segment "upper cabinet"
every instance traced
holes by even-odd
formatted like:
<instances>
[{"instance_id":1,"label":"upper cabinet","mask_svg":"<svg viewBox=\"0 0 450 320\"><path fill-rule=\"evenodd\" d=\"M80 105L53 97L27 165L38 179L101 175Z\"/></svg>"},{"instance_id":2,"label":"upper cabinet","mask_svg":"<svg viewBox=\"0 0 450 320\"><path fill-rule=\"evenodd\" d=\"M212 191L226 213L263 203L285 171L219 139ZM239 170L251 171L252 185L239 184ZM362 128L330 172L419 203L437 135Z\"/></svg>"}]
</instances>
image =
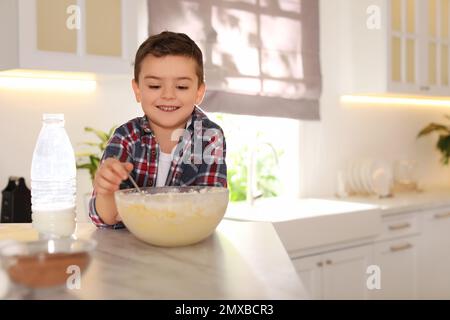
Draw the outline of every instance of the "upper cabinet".
<instances>
[{"instance_id":1,"label":"upper cabinet","mask_svg":"<svg viewBox=\"0 0 450 320\"><path fill-rule=\"evenodd\" d=\"M427 1L420 1L421 9L426 13L424 21L426 24L424 28L425 33L422 44L424 51L423 56L426 68L426 75L424 73L423 90L430 90L434 93L443 94L449 94L449 5L450 0L429 0Z\"/></svg>"},{"instance_id":2,"label":"upper cabinet","mask_svg":"<svg viewBox=\"0 0 450 320\"><path fill-rule=\"evenodd\" d=\"M147 13L145 0L18 0L1 0L0 5L0 37L2 41L2 49L0 53L0 69L29 69L108 73L131 73L135 53L139 45L147 37Z\"/></svg>"},{"instance_id":3,"label":"upper cabinet","mask_svg":"<svg viewBox=\"0 0 450 320\"><path fill-rule=\"evenodd\" d=\"M345 0L346 8L341 11L339 23L345 27L348 32L344 34L344 46L349 45L344 50L344 64L351 75L349 82L342 87L345 93L356 94L378 94L383 93L421 95L450 95L449 72L449 0Z\"/></svg>"},{"instance_id":4,"label":"upper cabinet","mask_svg":"<svg viewBox=\"0 0 450 320\"><path fill-rule=\"evenodd\" d=\"M415 0L390 0L387 8L388 26L388 35L387 39L388 55L388 79L390 83L390 87L395 91L415 90L417 85L420 85L419 75L420 75L418 68L420 60L420 28L417 16L420 11Z\"/></svg>"}]
</instances>

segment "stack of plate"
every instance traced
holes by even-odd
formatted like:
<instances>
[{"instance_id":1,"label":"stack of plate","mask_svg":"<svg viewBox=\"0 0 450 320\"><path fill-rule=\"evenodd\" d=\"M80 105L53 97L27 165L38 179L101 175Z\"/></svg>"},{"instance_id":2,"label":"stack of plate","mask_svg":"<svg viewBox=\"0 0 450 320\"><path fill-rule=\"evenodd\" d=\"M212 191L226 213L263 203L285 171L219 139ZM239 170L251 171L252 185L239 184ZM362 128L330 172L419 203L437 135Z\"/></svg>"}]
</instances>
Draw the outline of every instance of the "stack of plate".
<instances>
[{"instance_id":1,"label":"stack of plate","mask_svg":"<svg viewBox=\"0 0 450 320\"><path fill-rule=\"evenodd\" d=\"M346 172L346 180L347 190L352 194L365 194L363 195L374 194L384 197L389 195L390 193L393 182L393 175L391 166L388 162L381 160L366 159L349 162Z\"/></svg>"}]
</instances>

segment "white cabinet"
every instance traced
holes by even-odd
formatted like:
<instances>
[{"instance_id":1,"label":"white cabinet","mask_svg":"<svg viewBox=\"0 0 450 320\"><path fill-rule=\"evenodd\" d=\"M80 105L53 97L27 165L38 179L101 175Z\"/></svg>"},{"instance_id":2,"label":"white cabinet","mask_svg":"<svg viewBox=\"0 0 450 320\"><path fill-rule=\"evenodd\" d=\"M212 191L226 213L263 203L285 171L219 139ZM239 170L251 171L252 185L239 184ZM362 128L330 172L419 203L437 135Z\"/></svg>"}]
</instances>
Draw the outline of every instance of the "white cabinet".
<instances>
[{"instance_id":1,"label":"white cabinet","mask_svg":"<svg viewBox=\"0 0 450 320\"><path fill-rule=\"evenodd\" d=\"M368 291L366 283L367 277L366 271L368 266L371 264L370 251L370 246L362 246L364 247L359 247L335 252L324 255L325 263L323 270L323 294L325 299L368 299Z\"/></svg>"},{"instance_id":2,"label":"white cabinet","mask_svg":"<svg viewBox=\"0 0 450 320\"><path fill-rule=\"evenodd\" d=\"M424 66L422 84L424 90L429 90L431 94L448 95L449 85L449 0L429 0L427 1L419 1L422 14L422 37L421 48L423 51L421 55L422 59L422 65Z\"/></svg>"},{"instance_id":3,"label":"white cabinet","mask_svg":"<svg viewBox=\"0 0 450 320\"><path fill-rule=\"evenodd\" d=\"M413 236L394 240L377 243L374 246L374 264L380 268L381 281L381 289L371 291L371 298L378 299L417 299L417 284L418 274L417 270L418 254L418 248L419 236Z\"/></svg>"},{"instance_id":4,"label":"white cabinet","mask_svg":"<svg viewBox=\"0 0 450 320\"><path fill-rule=\"evenodd\" d=\"M307 232L313 233L320 229L312 226L306 218L303 227L299 219L296 228L276 228L291 258L299 277L308 291L312 299L450 299L450 207L446 190L445 196L432 200L432 195L423 194L427 202L399 198L391 200L399 207L393 206L391 212L382 214L378 232L363 238L359 237L346 241L327 242L321 245L302 247L308 238ZM330 240L334 234L341 238L334 224L327 220L328 227L322 227L328 232L327 236ZM299 229L305 234L297 236ZM412 207L417 208L413 212ZM349 232L347 227L344 231ZM379 283L380 287L374 286Z\"/></svg>"},{"instance_id":5,"label":"white cabinet","mask_svg":"<svg viewBox=\"0 0 450 320\"><path fill-rule=\"evenodd\" d=\"M382 223L383 227L383 231L376 240L373 247L373 256L374 264L380 268L381 288L376 290L371 290L371 299L413 299L417 298L418 275L418 260L420 233L420 220L421 212L416 213L408 213L397 215L383 217Z\"/></svg>"},{"instance_id":6,"label":"white cabinet","mask_svg":"<svg viewBox=\"0 0 450 320\"><path fill-rule=\"evenodd\" d=\"M420 298L425 299L450 299L450 208L447 208L427 213L423 215L423 235L420 247L420 267L419 286Z\"/></svg>"},{"instance_id":7,"label":"white cabinet","mask_svg":"<svg viewBox=\"0 0 450 320\"><path fill-rule=\"evenodd\" d=\"M302 281L309 294L311 299L323 299L322 278L322 270L323 264L321 255L315 255L317 256L306 257L294 259L292 260L297 273Z\"/></svg>"},{"instance_id":8,"label":"white cabinet","mask_svg":"<svg viewBox=\"0 0 450 320\"><path fill-rule=\"evenodd\" d=\"M361 246L359 247L351 248L309 257L294 259L293 262L299 276L313 299L368 299L368 290L366 284L367 275L366 271L370 263L371 246Z\"/></svg>"},{"instance_id":9,"label":"white cabinet","mask_svg":"<svg viewBox=\"0 0 450 320\"><path fill-rule=\"evenodd\" d=\"M131 73L135 53L140 43L147 35L145 0L62 0L58 1L48 0L1 0L0 5L0 34L2 41L2 49L0 53L0 69L30 69L72 71L83 71L101 73Z\"/></svg>"},{"instance_id":10,"label":"white cabinet","mask_svg":"<svg viewBox=\"0 0 450 320\"><path fill-rule=\"evenodd\" d=\"M386 3L387 27L387 51L388 87L390 91L411 92L421 90L420 86L422 82L421 78L422 74L419 65L422 45L421 32L423 20L420 19L422 10L420 10L422 3L414 0L391 0Z\"/></svg>"},{"instance_id":11,"label":"white cabinet","mask_svg":"<svg viewBox=\"0 0 450 320\"><path fill-rule=\"evenodd\" d=\"M422 213L417 212L382 217L382 230L378 236L371 239L368 244L356 246L356 243L346 243L347 248L317 248L317 254L312 253L308 256L293 259L293 263L299 276L313 299L414 299L418 297L418 263L421 239L420 218ZM371 276L379 278L380 288L368 287L368 281ZM376 268L368 270L369 265ZM372 272L376 270L377 274Z\"/></svg>"},{"instance_id":12,"label":"white cabinet","mask_svg":"<svg viewBox=\"0 0 450 320\"><path fill-rule=\"evenodd\" d=\"M346 9L342 11L341 23L348 24L348 33L344 38L350 49L346 50L344 62L346 71L351 73L351 81L346 81L342 89L348 94L397 94L420 95L448 95L449 89L449 0L345 0Z\"/></svg>"},{"instance_id":13,"label":"white cabinet","mask_svg":"<svg viewBox=\"0 0 450 320\"><path fill-rule=\"evenodd\" d=\"M407 213L398 215L383 217L382 220L382 231L379 236L376 240L378 242L380 241L394 239L414 235L420 234L420 219L421 213Z\"/></svg>"}]
</instances>

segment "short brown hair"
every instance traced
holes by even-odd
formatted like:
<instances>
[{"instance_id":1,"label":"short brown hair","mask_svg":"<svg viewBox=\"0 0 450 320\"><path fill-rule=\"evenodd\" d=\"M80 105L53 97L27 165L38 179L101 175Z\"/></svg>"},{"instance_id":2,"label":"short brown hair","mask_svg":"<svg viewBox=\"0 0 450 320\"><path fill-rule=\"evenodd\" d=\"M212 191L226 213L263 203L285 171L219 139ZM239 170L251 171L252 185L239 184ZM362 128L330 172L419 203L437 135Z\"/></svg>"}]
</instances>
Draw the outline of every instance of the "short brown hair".
<instances>
[{"instance_id":1,"label":"short brown hair","mask_svg":"<svg viewBox=\"0 0 450 320\"><path fill-rule=\"evenodd\" d=\"M136 53L134 68L134 78L137 83L140 72L142 60L149 54L158 57L163 57L169 55L185 56L193 59L196 63L196 74L198 78L198 84L199 86L204 83L203 57L200 49L194 41L190 37L183 33L178 33L166 31L151 36L141 44Z\"/></svg>"}]
</instances>

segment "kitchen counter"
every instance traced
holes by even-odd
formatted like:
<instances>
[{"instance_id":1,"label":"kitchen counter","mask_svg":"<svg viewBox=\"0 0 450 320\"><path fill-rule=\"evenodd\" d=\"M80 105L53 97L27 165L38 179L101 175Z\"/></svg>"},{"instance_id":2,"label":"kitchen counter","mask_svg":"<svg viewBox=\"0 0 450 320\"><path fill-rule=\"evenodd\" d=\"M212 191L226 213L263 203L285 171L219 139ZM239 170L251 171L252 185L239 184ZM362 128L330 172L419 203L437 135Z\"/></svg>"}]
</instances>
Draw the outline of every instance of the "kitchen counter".
<instances>
[{"instance_id":1,"label":"kitchen counter","mask_svg":"<svg viewBox=\"0 0 450 320\"><path fill-rule=\"evenodd\" d=\"M442 188L423 191L398 193L388 198L379 198L375 196L351 196L344 198L301 198L297 199L287 198L272 198L259 200L252 206L246 203L230 204L224 218L237 221L264 221L272 223L290 256L296 256L298 252L312 248L354 241L368 241L378 236L382 231L382 217L407 212L419 212L441 207L450 207L450 188Z\"/></svg>"},{"instance_id":2,"label":"kitchen counter","mask_svg":"<svg viewBox=\"0 0 450 320\"><path fill-rule=\"evenodd\" d=\"M140 241L125 229L120 230L98 229L90 223L78 223L76 237L95 239L98 243L90 265L81 280L81 289L69 291L57 296L46 294L36 297L47 299L206 299L308 299L307 294L295 271L290 259L271 224L262 222L239 222L223 220L213 235L204 241L195 245L177 248L164 248L152 246ZM0 224L0 239L35 240L38 236L29 224Z\"/></svg>"},{"instance_id":3,"label":"kitchen counter","mask_svg":"<svg viewBox=\"0 0 450 320\"><path fill-rule=\"evenodd\" d=\"M230 204L225 216L226 219L238 221L264 221L272 223L290 256L295 256L297 251L336 243L376 237L382 231L381 212L378 206L373 204L357 203L332 199L315 199L269 198L257 201L252 207L245 203L235 204Z\"/></svg>"},{"instance_id":4,"label":"kitchen counter","mask_svg":"<svg viewBox=\"0 0 450 320\"><path fill-rule=\"evenodd\" d=\"M392 197L383 198L379 198L375 196L353 196L342 199L339 199L347 202L358 203L377 206L380 209L383 216L396 214L405 212L422 211L442 207L450 207L450 188L441 188L439 189L433 189L416 192L406 192L394 194Z\"/></svg>"}]
</instances>

